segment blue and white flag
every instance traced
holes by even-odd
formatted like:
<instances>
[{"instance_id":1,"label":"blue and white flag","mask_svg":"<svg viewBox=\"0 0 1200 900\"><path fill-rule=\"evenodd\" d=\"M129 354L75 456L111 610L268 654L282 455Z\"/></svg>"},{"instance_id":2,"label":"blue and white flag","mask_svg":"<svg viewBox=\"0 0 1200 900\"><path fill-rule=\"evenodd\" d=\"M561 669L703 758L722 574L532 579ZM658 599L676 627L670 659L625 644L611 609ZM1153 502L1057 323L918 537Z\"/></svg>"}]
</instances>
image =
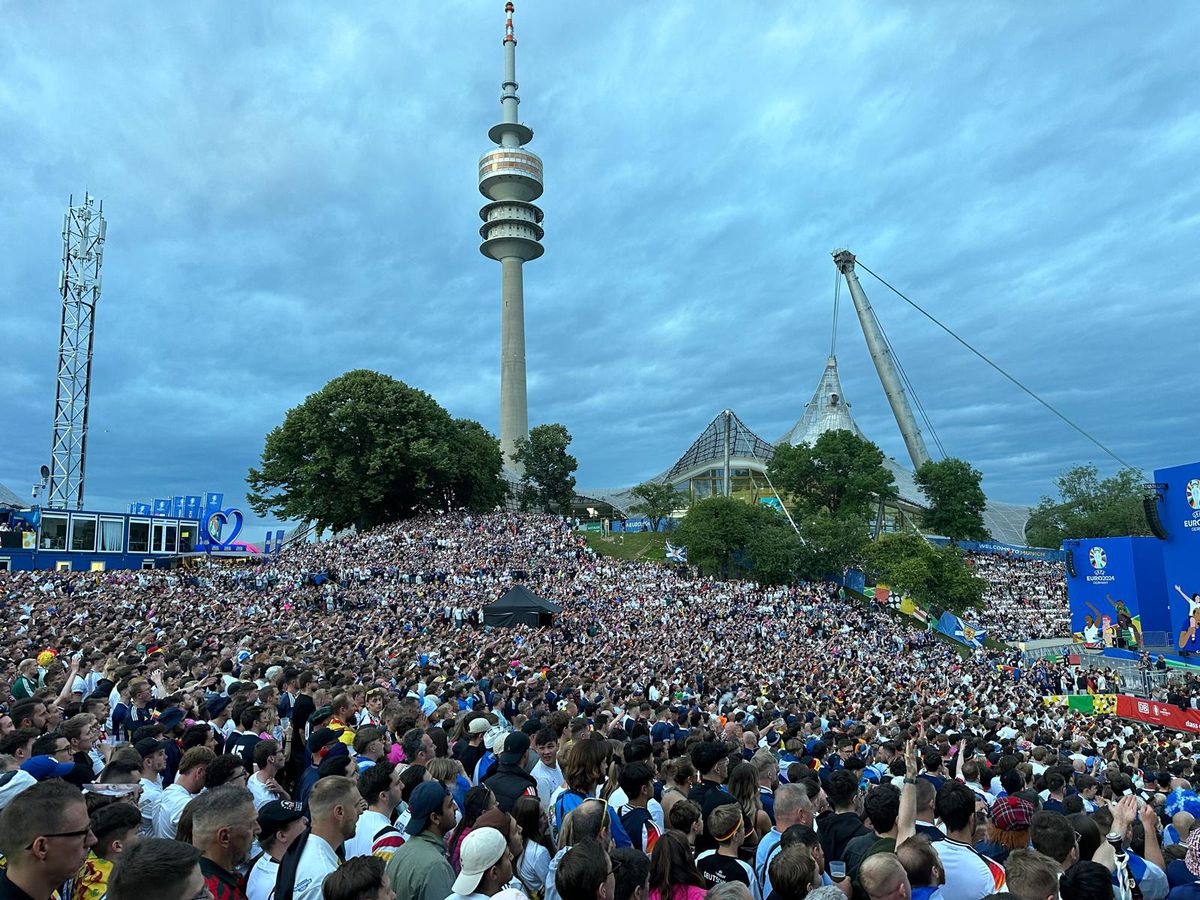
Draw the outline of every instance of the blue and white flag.
<instances>
[{"instance_id":1,"label":"blue and white flag","mask_svg":"<svg viewBox=\"0 0 1200 900\"><path fill-rule=\"evenodd\" d=\"M665 546L665 553L667 561L680 562L687 562L687 554L686 547L681 546L677 546L668 541Z\"/></svg>"}]
</instances>

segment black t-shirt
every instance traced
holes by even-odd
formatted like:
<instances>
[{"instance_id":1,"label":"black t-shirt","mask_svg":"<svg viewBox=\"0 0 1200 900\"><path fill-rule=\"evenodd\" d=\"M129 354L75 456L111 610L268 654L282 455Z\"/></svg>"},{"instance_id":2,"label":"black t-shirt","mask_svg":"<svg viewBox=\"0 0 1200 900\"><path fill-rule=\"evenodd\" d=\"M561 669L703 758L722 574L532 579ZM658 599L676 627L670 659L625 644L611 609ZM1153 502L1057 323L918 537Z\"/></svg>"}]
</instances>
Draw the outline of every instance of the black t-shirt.
<instances>
[{"instance_id":1,"label":"black t-shirt","mask_svg":"<svg viewBox=\"0 0 1200 900\"><path fill-rule=\"evenodd\" d=\"M0 900L32 900L32 897L10 881L6 870L0 870Z\"/></svg>"},{"instance_id":2,"label":"black t-shirt","mask_svg":"<svg viewBox=\"0 0 1200 900\"><path fill-rule=\"evenodd\" d=\"M702 852L696 859L696 864L709 889L728 882L741 882L752 888L752 870L746 862L736 858L723 856L714 850Z\"/></svg>"}]
</instances>

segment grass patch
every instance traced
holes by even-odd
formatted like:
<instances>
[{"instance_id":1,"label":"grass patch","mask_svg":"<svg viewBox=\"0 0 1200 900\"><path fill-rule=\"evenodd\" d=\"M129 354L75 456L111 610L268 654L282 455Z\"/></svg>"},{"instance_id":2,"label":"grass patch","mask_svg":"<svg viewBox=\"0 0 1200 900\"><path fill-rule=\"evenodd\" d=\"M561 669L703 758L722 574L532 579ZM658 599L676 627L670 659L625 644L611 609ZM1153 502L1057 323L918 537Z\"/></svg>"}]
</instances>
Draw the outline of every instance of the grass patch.
<instances>
[{"instance_id":1,"label":"grass patch","mask_svg":"<svg viewBox=\"0 0 1200 900\"><path fill-rule=\"evenodd\" d=\"M609 535L592 532L584 532L584 537L589 547L601 555L626 560L665 562L665 545L667 537L664 533L645 532L617 533Z\"/></svg>"}]
</instances>

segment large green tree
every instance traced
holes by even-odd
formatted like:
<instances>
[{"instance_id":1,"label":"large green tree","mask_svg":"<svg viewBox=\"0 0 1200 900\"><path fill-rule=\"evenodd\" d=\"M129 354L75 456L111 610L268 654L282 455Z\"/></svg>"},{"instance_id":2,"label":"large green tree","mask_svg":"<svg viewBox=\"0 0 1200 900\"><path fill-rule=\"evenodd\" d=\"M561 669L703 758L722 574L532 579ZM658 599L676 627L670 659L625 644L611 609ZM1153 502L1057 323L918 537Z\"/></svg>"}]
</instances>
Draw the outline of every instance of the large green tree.
<instances>
[{"instance_id":1,"label":"large green tree","mask_svg":"<svg viewBox=\"0 0 1200 900\"><path fill-rule=\"evenodd\" d=\"M566 451L572 439L566 427L558 423L535 426L527 437L518 441L514 459L524 467L520 490L521 509L568 514L574 496L576 459Z\"/></svg>"},{"instance_id":2,"label":"large green tree","mask_svg":"<svg viewBox=\"0 0 1200 900\"><path fill-rule=\"evenodd\" d=\"M795 446L783 444L778 447L767 469L775 488L788 493L802 511L826 510L835 517L843 515L866 516L873 502L893 498L896 494L893 475L883 466L884 454L875 444L846 430L824 432L812 445L803 444Z\"/></svg>"},{"instance_id":3,"label":"large green tree","mask_svg":"<svg viewBox=\"0 0 1200 900\"><path fill-rule=\"evenodd\" d=\"M249 470L250 504L258 514L311 521L323 529L369 528L427 510L464 507L479 511L493 508L504 494L498 443L476 423L453 419L429 394L382 374L367 370L354 370L334 379L285 415L284 421L267 435L259 466Z\"/></svg>"},{"instance_id":4,"label":"large green tree","mask_svg":"<svg viewBox=\"0 0 1200 900\"><path fill-rule=\"evenodd\" d=\"M748 577L767 584L787 583L794 576L801 551L801 542L782 514L758 504L749 504L737 499L719 496L701 500L693 504L671 540L687 548L689 563L699 568L703 574L725 578Z\"/></svg>"},{"instance_id":5,"label":"large green tree","mask_svg":"<svg viewBox=\"0 0 1200 900\"><path fill-rule=\"evenodd\" d=\"M870 540L869 520L866 516L845 514L834 516L824 509L806 512L798 511L796 521L803 543L799 554L798 575L808 580L818 580L833 576L840 576L846 566L859 566L862 562L864 549Z\"/></svg>"},{"instance_id":6,"label":"large green tree","mask_svg":"<svg viewBox=\"0 0 1200 900\"><path fill-rule=\"evenodd\" d=\"M960 614L981 607L986 583L972 573L961 552L953 546L936 547L918 535L904 533L884 535L865 547L866 569L879 583L885 583L898 592L909 594L919 601Z\"/></svg>"},{"instance_id":7,"label":"large green tree","mask_svg":"<svg viewBox=\"0 0 1200 900\"><path fill-rule=\"evenodd\" d=\"M929 508L922 516L924 531L956 540L984 541L990 537L983 520L986 497L980 485L982 475L967 462L956 458L947 458L940 461L928 460L915 471L915 481L929 502Z\"/></svg>"},{"instance_id":8,"label":"large green tree","mask_svg":"<svg viewBox=\"0 0 1200 900\"><path fill-rule=\"evenodd\" d=\"M1149 534L1142 503L1144 475L1141 471L1125 467L1109 478L1100 479L1096 465L1088 464L1068 469L1058 476L1056 483L1059 500L1043 497L1026 526L1026 540L1033 546L1056 548L1066 539Z\"/></svg>"},{"instance_id":9,"label":"large green tree","mask_svg":"<svg viewBox=\"0 0 1200 900\"><path fill-rule=\"evenodd\" d=\"M661 521L671 516L677 510L684 509L691 503L688 495L679 491L669 482L660 483L651 481L637 485L631 490L631 494L638 499L637 503L631 505L628 510L638 516L646 516L650 521L653 529L657 531Z\"/></svg>"}]
</instances>

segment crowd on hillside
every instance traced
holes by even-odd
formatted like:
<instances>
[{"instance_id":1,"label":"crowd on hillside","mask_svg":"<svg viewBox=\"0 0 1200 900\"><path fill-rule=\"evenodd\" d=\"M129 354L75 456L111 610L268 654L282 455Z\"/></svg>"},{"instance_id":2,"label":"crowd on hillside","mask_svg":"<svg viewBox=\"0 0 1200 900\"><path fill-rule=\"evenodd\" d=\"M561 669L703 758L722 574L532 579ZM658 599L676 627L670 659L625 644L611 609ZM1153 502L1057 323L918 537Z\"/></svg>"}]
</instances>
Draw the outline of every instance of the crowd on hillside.
<instances>
[{"instance_id":1,"label":"crowd on hillside","mask_svg":"<svg viewBox=\"0 0 1200 900\"><path fill-rule=\"evenodd\" d=\"M111 898L399 900L700 900L780 900L824 896L974 900L990 895L1162 898L1200 878L1200 798L1190 793L1200 742L1103 715L1087 715L1041 701L1111 677L1047 659L1028 667L1009 654L958 651L885 609L846 599L832 583L769 587L704 579L682 568L598 557L556 516L435 515L328 542L293 547L260 565L165 571L0 573L0 692L10 699L0 719L0 897ZM550 627L487 628L479 611L517 582L562 607ZM972 562L1010 599L1054 578L977 557ZM1200 690L1188 683L1178 688L1185 704Z\"/></svg>"},{"instance_id":2,"label":"crowd on hillside","mask_svg":"<svg viewBox=\"0 0 1200 900\"><path fill-rule=\"evenodd\" d=\"M979 622L991 635L1006 640L1018 641L1070 635L1070 617L1067 601L1064 569L1061 562L1022 558L1014 555L1001 555L970 551L965 556L974 573L986 581L983 606L978 615Z\"/></svg>"}]
</instances>

